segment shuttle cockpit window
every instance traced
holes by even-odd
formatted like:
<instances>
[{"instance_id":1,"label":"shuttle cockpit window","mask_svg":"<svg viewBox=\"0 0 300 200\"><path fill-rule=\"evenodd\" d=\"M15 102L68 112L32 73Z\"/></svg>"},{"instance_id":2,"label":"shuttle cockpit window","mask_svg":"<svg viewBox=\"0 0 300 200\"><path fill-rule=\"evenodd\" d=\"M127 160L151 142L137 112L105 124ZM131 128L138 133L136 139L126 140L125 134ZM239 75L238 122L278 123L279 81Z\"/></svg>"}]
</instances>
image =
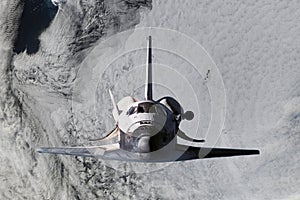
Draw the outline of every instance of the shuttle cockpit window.
<instances>
[{"instance_id":1,"label":"shuttle cockpit window","mask_svg":"<svg viewBox=\"0 0 300 200\"><path fill-rule=\"evenodd\" d=\"M126 113L127 115L131 115L135 113L150 113L163 114L164 112L164 111L161 105L148 102L146 102L138 104L138 106L134 106L130 107Z\"/></svg>"},{"instance_id":2,"label":"shuttle cockpit window","mask_svg":"<svg viewBox=\"0 0 300 200\"><path fill-rule=\"evenodd\" d=\"M137 112L140 113L149 113L150 108L155 104L148 102L143 102L145 103L141 103L138 105Z\"/></svg>"},{"instance_id":3,"label":"shuttle cockpit window","mask_svg":"<svg viewBox=\"0 0 300 200\"><path fill-rule=\"evenodd\" d=\"M137 112L137 107L135 106L136 107L133 106L129 108L126 114L129 115L131 115Z\"/></svg>"},{"instance_id":4,"label":"shuttle cockpit window","mask_svg":"<svg viewBox=\"0 0 300 200\"><path fill-rule=\"evenodd\" d=\"M140 103L137 108L137 113L149 113L164 114L164 111L161 105L149 102L143 102L145 103Z\"/></svg>"},{"instance_id":5,"label":"shuttle cockpit window","mask_svg":"<svg viewBox=\"0 0 300 200\"><path fill-rule=\"evenodd\" d=\"M159 115L164 115L165 113L165 112L162 106L158 104L154 104L150 109L149 112L151 113L155 113Z\"/></svg>"}]
</instances>

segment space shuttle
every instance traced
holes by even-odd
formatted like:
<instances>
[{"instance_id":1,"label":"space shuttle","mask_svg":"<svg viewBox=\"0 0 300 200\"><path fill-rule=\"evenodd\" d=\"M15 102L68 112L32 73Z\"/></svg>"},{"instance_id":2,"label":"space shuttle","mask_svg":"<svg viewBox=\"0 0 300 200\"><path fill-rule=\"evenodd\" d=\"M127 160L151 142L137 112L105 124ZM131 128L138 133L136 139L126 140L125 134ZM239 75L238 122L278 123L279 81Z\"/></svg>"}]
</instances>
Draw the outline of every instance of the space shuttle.
<instances>
[{"instance_id":1,"label":"space shuttle","mask_svg":"<svg viewBox=\"0 0 300 200\"><path fill-rule=\"evenodd\" d=\"M145 93L143 101L130 96L124 97L117 104L110 89L109 94L112 102L113 110L113 116L116 122L115 127L112 131L103 138L95 139L100 145L94 146L62 147L41 147L36 149L38 153L58 154L75 156L92 157L107 160L116 160L130 162L170 162L192 160L208 158L213 158L252 155L259 154L259 150L255 149L238 149L226 148L204 147L184 145L177 142L177 137L192 144L196 143L200 144L205 142L205 139L200 139L192 138L178 127L183 120L192 120L190 111L184 112L184 110L177 100L172 97L168 96L163 97L157 100L153 100L152 63L152 41L151 36L148 37L147 54L145 88ZM110 144L102 144L104 141Z\"/></svg>"}]
</instances>

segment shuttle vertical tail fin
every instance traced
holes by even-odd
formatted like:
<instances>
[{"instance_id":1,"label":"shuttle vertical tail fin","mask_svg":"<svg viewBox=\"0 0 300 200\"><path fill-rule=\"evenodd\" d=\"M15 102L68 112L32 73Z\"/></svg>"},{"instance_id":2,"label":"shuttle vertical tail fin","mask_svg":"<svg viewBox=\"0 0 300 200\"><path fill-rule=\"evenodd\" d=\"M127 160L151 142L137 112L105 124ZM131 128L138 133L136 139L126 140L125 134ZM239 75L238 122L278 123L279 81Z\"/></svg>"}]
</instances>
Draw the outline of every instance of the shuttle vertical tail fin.
<instances>
[{"instance_id":1,"label":"shuttle vertical tail fin","mask_svg":"<svg viewBox=\"0 0 300 200\"><path fill-rule=\"evenodd\" d=\"M146 72L145 95L145 99L147 100L151 100L153 99L152 82L152 39L150 35L148 38L147 53L147 57Z\"/></svg>"}]
</instances>

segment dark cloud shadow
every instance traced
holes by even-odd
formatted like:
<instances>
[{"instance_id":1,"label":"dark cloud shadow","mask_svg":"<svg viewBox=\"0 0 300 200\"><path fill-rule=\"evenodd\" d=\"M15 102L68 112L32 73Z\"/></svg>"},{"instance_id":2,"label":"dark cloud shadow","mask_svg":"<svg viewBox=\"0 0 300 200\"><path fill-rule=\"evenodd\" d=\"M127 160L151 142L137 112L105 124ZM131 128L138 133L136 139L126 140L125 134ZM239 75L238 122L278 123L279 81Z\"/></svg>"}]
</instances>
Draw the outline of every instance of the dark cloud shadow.
<instances>
[{"instance_id":1,"label":"dark cloud shadow","mask_svg":"<svg viewBox=\"0 0 300 200\"><path fill-rule=\"evenodd\" d=\"M47 28L48 28L55 16L58 10L58 7L52 4L51 0L25 0L23 12L20 20L20 24L18 32L17 37L14 44L14 52L18 53L23 52L26 50L28 54L35 54L39 50L40 44L39 35Z\"/></svg>"}]
</instances>

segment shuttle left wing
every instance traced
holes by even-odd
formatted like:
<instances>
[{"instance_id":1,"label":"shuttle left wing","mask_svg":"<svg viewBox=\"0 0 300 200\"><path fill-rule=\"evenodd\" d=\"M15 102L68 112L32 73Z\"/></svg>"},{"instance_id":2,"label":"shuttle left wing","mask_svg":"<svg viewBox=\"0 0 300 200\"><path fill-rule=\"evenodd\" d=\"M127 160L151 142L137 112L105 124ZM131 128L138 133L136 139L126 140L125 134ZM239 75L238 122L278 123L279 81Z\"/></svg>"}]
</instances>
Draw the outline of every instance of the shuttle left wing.
<instances>
[{"instance_id":1,"label":"shuttle left wing","mask_svg":"<svg viewBox=\"0 0 300 200\"><path fill-rule=\"evenodd\" d=\"M37 148L37 152L40 153L58 154L65 155L77 156L90 157L101 157L105 155L105 153L119 150L119 144L117 143L118 144L113 144L97 146L81 147L45 147Z\"/></svg>"}]
</instances>

